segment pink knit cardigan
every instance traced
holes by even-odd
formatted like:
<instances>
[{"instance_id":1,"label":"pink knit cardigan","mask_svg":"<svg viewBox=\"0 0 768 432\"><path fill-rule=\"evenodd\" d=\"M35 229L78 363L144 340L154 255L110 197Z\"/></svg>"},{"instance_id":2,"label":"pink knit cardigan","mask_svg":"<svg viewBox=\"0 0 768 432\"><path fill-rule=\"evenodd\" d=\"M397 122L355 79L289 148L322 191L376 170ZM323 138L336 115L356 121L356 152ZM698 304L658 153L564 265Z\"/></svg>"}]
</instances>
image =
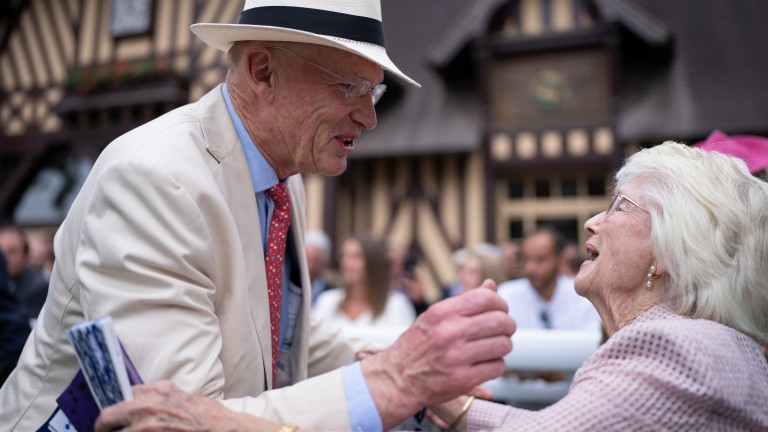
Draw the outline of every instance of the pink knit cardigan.
<instances>
[{"instance_id":1,"label":"pink knit cardigan","mask_svg":"<svg viewBox=\"0 0 768 432\"><path fill-rule=\"evenodd\" d=\"M529 411L477 400L467 414L468 431L510 430L519 431L606 431L768 431L768 366L761 346L749 337L733 329L710 320L688 318L677 314L667 305L657 305L638 316L636 320L616 333L594 354L585 362L576 374L569 393L556 404L537 412Z\"/></svg>"}]
</instances>

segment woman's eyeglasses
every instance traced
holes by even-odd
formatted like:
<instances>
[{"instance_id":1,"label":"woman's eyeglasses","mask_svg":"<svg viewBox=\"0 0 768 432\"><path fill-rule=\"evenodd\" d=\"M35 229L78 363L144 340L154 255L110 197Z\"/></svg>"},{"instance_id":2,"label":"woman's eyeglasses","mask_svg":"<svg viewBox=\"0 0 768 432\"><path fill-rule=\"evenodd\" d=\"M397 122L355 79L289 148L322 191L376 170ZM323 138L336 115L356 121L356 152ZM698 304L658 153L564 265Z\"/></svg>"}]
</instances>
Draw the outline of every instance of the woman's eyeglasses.
<instances>
[{"instance_id":1,"label":"woman's eyeglasses","mask_svg":"<svg viewBox=\"0 0 768 432\"><path fill-rule=\"evenodd\" d=\"M622 194L616 194L611 203L605 213L605 220L615 213L616 209L625 210L624 205L623 207L624 202L628 202L646 213L650 214L648 211L632 200L626 196Z\"/></svg>"}]
</instances>

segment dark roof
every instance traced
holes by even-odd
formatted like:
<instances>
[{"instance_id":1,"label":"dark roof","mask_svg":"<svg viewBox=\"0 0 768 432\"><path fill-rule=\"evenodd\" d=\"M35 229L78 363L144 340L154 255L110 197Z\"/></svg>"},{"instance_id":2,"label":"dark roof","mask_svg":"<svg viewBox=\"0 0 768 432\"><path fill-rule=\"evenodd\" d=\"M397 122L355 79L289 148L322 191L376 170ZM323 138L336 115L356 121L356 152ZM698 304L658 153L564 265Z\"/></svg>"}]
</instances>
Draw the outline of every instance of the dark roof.
<instances>
[{"instance_id":1,"label":"dark roof","mask_svg":"<svg viewBox=\"0 0 768 432\"><path fill-rule=\"evenodd\" d=\"M768 29L764 22L768 12L768 0L743 0L736 2L713 0L591 0L602 20L616 24L620 32L620 61L616 126L618 141L658 141L666 139L691 140L705 137L716 128L728 133L747 133L766 134L768 127ZM381 2L388 53L401 70L422 84L421 90L387 79L391 87L378 107L379 123L375 130L365 132L358 142L355 157L369 157L474 151L481 143L484 111L478 96L476 76L471 72L471 57L467 54L474 38L488 29L488 19L506 0L388 0Z\"/></svg>"},{"instance_id":2,"label":"dark roof","mask_svg":"<svg viewBox=\"0 0 768 432\"><path fill-rule=\"evenodd\" d=\"M715 0L632 0L671 29L674 36L674 53L669 61L658 63L625 59L621 85L620 112L617 125L619 138L626 140L656 141L666 139L687 139L707 136L714 128L730 133L768 133L768 27L765 22L768 12L768 3L764 0L745 0L734 2Z\"/></svg>"},{"instance_id":3,"label":"dark roof","mask_svg":"<svg viewBox=\"0 0 768 432\"><path fill-rule=\"evenodd\" d=\"M381 2L387 50L391 59L405 73L422 85L421 89L409 86L398 92L388 90L377 109L379 122L376 129L364 132L356 145L355 156L362 157L411 154L464 152L474 150L480 141L482 114L472 84L458 88L445 81L429 60L431 54L463 13L475 3L464 0L386 0Z\"/></svg>"},{"instance_id":4,"label":"dark roof","mask_svg":"<svg viewBox=\"0 0 768 432\"><path fill-rule=\"evenodd\" d=\"M663 23L631 0L593 0L598 7L603 18L610 22L616 22L621 24L640 38L647 44L652 46L664 45L668 43L671 36L669 29Z\"/></svg>"},{"instance_id":5,"label":"dark roof","mask_svg":"<svg viewBox=\"0 0 768 432\"><path fill-rule=\"evenodd\" d=\"M442 68L447 66L459 55L460 51L473 41L477 37L481 36L486 29L490 15L502 4L507 0L481 0L468 3L467 7L462 13L455 24L447 27L450 31L446 32L429 54L429 62L437 67Z\"/></svg>"}]
</instances>

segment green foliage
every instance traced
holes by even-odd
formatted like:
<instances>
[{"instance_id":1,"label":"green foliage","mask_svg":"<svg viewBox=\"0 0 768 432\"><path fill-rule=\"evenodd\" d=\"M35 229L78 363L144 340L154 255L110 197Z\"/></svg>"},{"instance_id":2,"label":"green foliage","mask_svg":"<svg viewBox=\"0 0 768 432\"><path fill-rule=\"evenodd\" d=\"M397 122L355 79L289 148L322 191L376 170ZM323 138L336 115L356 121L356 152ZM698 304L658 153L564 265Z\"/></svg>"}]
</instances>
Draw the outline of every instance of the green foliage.
<instances>
[{"instance_id":1,"label":"green foliage","mask_svg":"<svg viewBox=\"0 0 768 432\"><path fill-rule=\"evenodd\" d=\"M66 90L83 96L112 91L122 88L138 87L159 82L172 82L179 87L186 87L188 79L186 73L177 70L170 66L168 61L164 59L150 59L138 62L119 62L107 65L97 65L73 69L66 78L65 83Z\"/></svg>"}]
</instances>

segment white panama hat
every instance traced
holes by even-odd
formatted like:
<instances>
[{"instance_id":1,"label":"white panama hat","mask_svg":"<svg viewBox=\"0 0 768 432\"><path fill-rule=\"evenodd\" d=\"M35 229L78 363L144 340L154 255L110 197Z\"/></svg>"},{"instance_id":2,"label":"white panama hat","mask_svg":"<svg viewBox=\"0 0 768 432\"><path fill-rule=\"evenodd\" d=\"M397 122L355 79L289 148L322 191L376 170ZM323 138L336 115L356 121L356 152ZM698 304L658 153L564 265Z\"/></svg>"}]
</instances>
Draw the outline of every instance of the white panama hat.
<instances>
[{"instance_id":1,"label":"white panama hat","mask_svg":"<svg viewBox=\"0 0 768 432\"><path fill-rule=\"evenodd\" d=\"M228 51L234 42L247 40L299 42L323 45L340 49L359 55L371 61L416 87L421 86L397 68L387 55L384 45L384 37L381 15L380 0L246 0L238 24L197 23L191 26L191 31L205 43L222 51Z\"/></svg>"}]
</instances>

